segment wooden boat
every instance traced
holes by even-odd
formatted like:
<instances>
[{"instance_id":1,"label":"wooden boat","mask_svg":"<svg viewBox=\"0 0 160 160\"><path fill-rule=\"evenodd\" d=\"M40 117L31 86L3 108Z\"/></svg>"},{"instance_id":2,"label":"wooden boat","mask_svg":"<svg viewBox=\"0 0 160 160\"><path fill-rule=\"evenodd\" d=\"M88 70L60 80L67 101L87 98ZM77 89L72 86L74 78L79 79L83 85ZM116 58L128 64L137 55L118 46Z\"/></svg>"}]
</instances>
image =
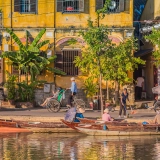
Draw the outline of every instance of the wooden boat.
<instances>
[{"instance_id":1,"label":"wooden boat","mask_svg":"<svg viewBox=\"0 0 160 160\"><path fill-rule=\"evenodd\" d=\"M89 135L96 136L133 136L148 135L160 135L160 132L155 131L157 130L151 131L117 131L103 130L91 129L79 127L76 128L80 131L79 132Z\"/></svg>"},{"instance_id":2,"label":"wooden boat","mask_svg":"<svg viewBox=\"0 0 160 160\"><path fill-rule=\"evenodd\" d=\"M61 122L68 126L70 128L77 130L76 126L77 127L79 127L77 126L91 129L95 129L100 130L103 128L103 124L106 124L107 126L110 125L112 126L113 123L114 125L113 125L115 129L116 127L115 125L121 123L117 121L108 122L100 121L99 121L91 119L83 118L83 119L81 118L77 118L81 121L79 122L69 122L62 119L61 118Z\"/></svg>"},{"instance_id":3,"label":"wooden boat","mask_svg":"<svg viewBox=\"0 0 160 160\"><path fill-rule=\"evenodd\" d=\"M68 126L68 127L73 129L76 130L77 130L76 126L77 128L80 123L78 122L69 122L62 119L61 118L61 122Z\"/></svg>"},{"instance_id":4,"label":"wooden boat","mask_svg":"<svg viewBox=\"0 0 160 160\"><path fill-rule=\"evenodd\" d=\"M22 121L14 120L12 121L16 122L19 128L66 128L66 125L62 124L64 123L58 122L34 122Z\"/></svg>"},{"instance_id":5,"label":"wooden boat","mask_svg":"<svg viewBox=\"0 0 160 160\"><path fill-rule=\"evenodd\" d=\"M82 123L94 123L98 120L94 119L82 118L76 118Z\"/></svg>"},{"instance_id":6,"label":"wooden boat","mask_svg":"<svg viewBox=\"0 0 160 160\"><path fill-rule=\"evenodd\" d=\"M24 133L28 132L26 133L30 132L31 132L31 131L25 128L21 128L9 127L0 127L0 133L21 133L19 132L23 133L26 132Z\"/></svg>"},{"instance_id":7,"label":"wooden boat","mask_svg":"<svg viewBox=\"0 0 160 160\"><path fill-rule=\"evenodd\" d=\"M17 123L12 121L13 120L8 120L0 119L0 131L1 135L3 133L15 133L26 132L30 132L30 131L26 129L18 128L18 124Z\"/></svg>"},{"instance_id":8,"label":"wooden boat","mask_svg":"<svg viewBox=\"0 0 160 160\"><path fill-rule=\"evenodd\" d=\"M0 119L0 127L8 127L17 128L18 127L17 123L9 120Z\"/></svg>"},{"instance_id":9,"label":"wooden boat","mask_svg":"<svg viewBox=\"0 0 160 160\"><path fill-rule=\"evenodd\" d=\"M82 123L88 123L86 124L91 123L105 123L101 120L92 119L84 118L76 118ZM113 121L108 123L113 123L120 122L124 121L124 119L116 119ZM106 121L106 123L107 123L107 122Z\"/></svg>"}]
</instances>

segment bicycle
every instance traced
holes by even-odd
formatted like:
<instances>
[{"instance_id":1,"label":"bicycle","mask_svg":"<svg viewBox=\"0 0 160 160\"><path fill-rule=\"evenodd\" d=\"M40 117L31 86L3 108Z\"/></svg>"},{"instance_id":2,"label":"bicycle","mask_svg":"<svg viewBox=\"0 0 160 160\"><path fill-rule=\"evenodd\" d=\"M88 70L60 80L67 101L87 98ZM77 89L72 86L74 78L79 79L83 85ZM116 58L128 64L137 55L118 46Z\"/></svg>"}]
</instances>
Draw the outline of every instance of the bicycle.
<instances>
[{"instance_id":1,"label":"bicycle","mask_svg":"<svg viewBox=\"0 0 160 160\"><path fill-rule=\"evenodd\" d=\"M68 91L63 89L59 92L58 97L57 99L52 98L47 102L46 107L49 112L57 112L61 109L62 105L62 100L66 98L64 98L65 96L65 92ZM72 104L76 106L76 107L79 106L80 106L80 107L85 109L85 103L82 99L78 99L75 95L73 98Z\"/></svg>"}]
</instances>

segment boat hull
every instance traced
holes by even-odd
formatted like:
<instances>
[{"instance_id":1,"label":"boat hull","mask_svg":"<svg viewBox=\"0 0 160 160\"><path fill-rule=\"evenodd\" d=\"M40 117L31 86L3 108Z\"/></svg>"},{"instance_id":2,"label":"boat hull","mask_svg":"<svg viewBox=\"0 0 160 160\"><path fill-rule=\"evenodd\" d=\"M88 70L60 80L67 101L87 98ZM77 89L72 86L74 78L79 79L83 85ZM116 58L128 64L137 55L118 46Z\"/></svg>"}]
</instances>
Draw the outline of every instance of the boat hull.
<instances>
[{"instance_id":1,"label":"boat hull","mask_svg":"<svg viewBox=\"0 0 160 160\"><path fill-rule=\"evenodd\" d=\"M160 132L155 132L157 131L152 132L150 131L146 132L140 131L142 132L130 131L116 131L102 130L88 129L79 127L75 127L79 130L79 132L89 135L96 136L134 136L149 135L160 135Z\"/></svg>"},{"instance_id":2,"label":"boat hull","mask_svg":"<svg viewBox=\"0 0 160 160\"><path fill-rule=\"evenodd\" d=\"M81 123L77 122L69 122L62 119L61 118L61 122L68 126L70 128L74 129L75 130L79 130L75 127L79 127L77 126Z\"/></svg>"},{"instance_id":3,"label":"boat hull","mask_svg":"<svg viewBox=\"0 0 160 160\"><path fill-rule=\"evenodd\" d=\"M16 122L3 120L1 118L0 123L0 127L8 127L17 128L18 126Z\"/></svg>"}]
</instances>

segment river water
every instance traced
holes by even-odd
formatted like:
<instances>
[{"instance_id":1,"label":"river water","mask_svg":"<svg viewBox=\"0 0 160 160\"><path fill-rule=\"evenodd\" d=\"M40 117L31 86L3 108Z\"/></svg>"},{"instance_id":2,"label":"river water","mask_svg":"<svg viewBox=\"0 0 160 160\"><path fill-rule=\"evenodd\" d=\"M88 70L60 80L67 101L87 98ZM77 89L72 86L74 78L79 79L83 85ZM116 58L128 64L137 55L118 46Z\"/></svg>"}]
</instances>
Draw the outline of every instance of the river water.
<instances>
[{"instance_id":1,"label":"river water","mask_svg":"<svg viewBox=\"0 0 160 160\"><path fill-rule=\"evenodd\" d=\"M87 136L79 134L51 134L37 133L31 134L15 133L13 134L0 134L0 160L160 160L160 136L126 137L117 137L119 136L111 137L99 137Z\"/></svg>"}]
</instances>

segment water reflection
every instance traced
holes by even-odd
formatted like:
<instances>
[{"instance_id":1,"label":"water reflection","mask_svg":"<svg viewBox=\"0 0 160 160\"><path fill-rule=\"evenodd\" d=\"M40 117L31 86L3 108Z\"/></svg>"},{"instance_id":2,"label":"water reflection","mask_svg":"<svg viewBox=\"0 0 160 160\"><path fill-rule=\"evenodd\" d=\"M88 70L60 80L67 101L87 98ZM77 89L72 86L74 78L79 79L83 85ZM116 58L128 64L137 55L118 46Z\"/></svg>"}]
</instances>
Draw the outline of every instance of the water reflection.
<instances>
[{"instance_id":1,"label":"water reflection","mask_svg":"<svg viewBox=\"0 0 160 160\"><path fill-rule=\"evenodd\" d=\"M130 137L98 137L86 136L78 134L35 134L25 134L19 133L21 134L0 134L0 160L60 160L135 160L156 160L160 159L160 136Z\"/></svg>"}]
</instances>

